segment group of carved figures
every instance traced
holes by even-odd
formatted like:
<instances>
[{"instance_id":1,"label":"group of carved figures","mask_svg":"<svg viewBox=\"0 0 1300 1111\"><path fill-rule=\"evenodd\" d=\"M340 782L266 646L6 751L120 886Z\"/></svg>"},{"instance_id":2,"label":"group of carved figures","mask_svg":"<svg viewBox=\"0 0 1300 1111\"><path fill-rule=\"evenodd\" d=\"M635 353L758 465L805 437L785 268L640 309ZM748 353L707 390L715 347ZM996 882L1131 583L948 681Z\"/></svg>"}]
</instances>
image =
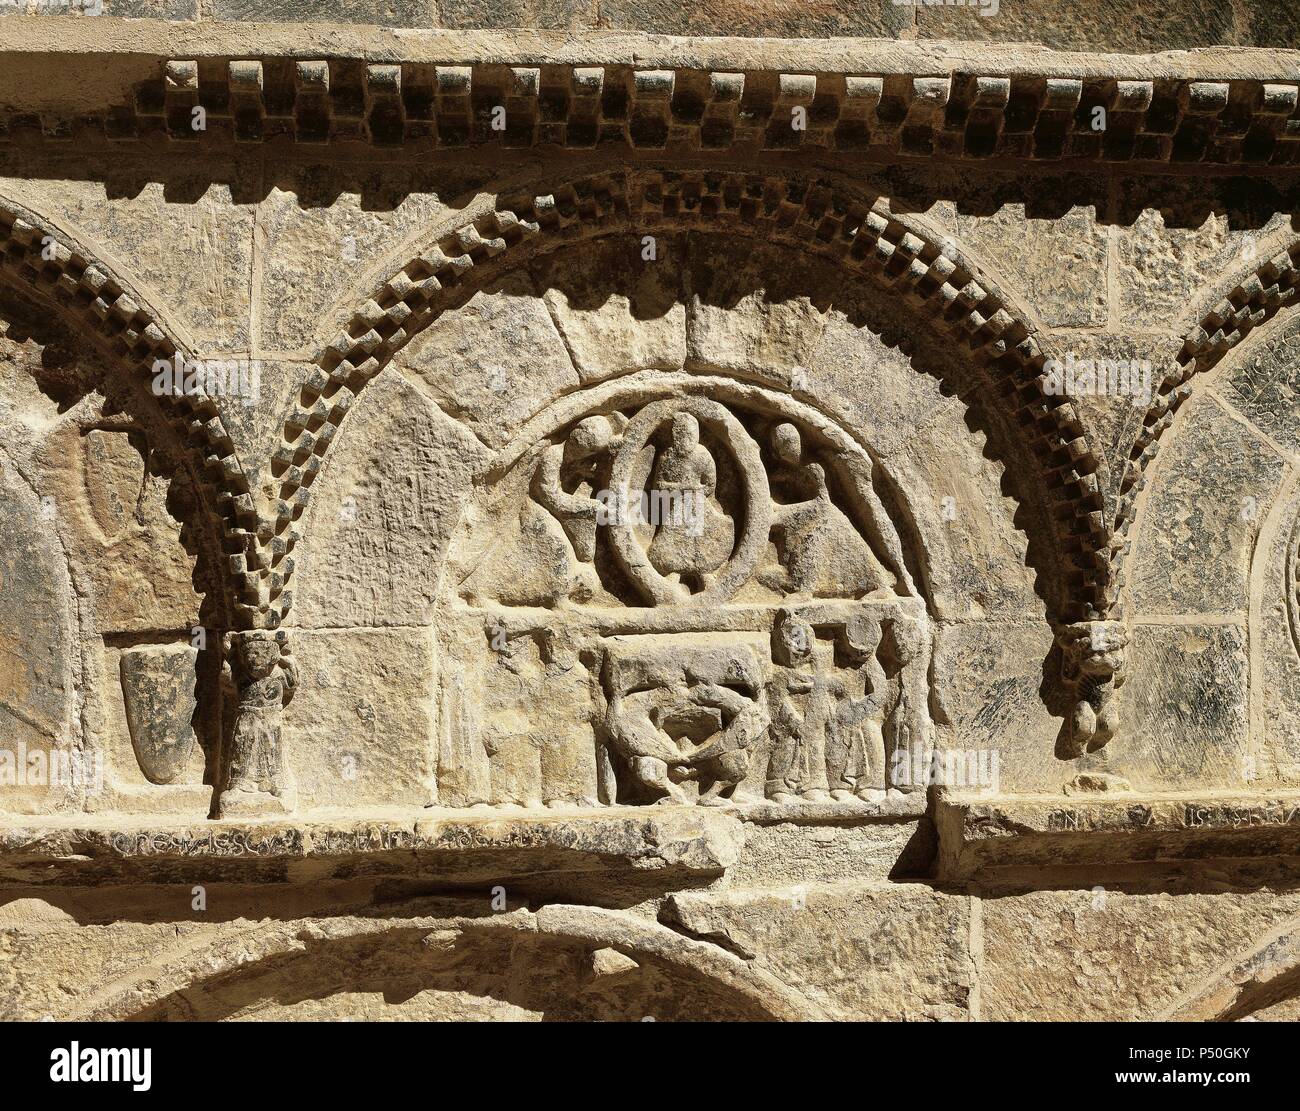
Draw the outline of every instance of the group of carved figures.
<instances>
[{"instance_id":1,"label":"group of carved figures","mask_svg":"<svg viewBox=\"0 0 1300 1111\"><path fill-rule=\"evenodd\" d=\"M800 418L754 396L723 400L687 392L582 416L536 448L495 521L510 540L462 569L460 604L481 615L486 630L511 628L501 642L577 643L594 681L591 716L572 730L572 745L597 747L605 774L596 795L609 802L697 801L706 805L766 796L778 802L877 799L890 785L887 763L897 749L929 743L929 624L910 577L899 534L874 486L868 453L808 415ZM473 723L468 679L455 688L457 730L467 735L452 746L474 760L479 736L500 764L511 746L492 739L493 723ZM520 668L508 646L496 658L503 682L515 682ZM506 731L518 729L519 705L501 712ZM482 797L491 768L466 797ZM535 696L543 702L547 680L538 675Z\"/></svg>"},{"instance_id":2,"label":"group of carved figures","mask_svg":"<svg viewBox=\"0 0 1300 1111\"><path fill-rule=\"evenodd\" d=\"M506 585L496 591L481 566L460 568L458 608L491 616L488 631L504 621L549 641L566 621L565 644L586 643L565 658L584 661L594 679L591 716L561 744L598 749L605 783L570 795L573 801L697 801L705 805L763 795L776 802L877 799L894 784L890 763L931 747L931 628L892 519L875 488L868 453L815 423L688 393L582 416L525 456L516 505L497 521L542 512L540 527L517 529L496 575ZM283 632L234 633L228 657L238 710L228 735L221 814L266 812L286 794L279 717L296 685L296 670ZM1069 756L1097 749L1112 736L1125 639L1122 626L1090 621L1061 631L1064 668L1077 693L1063 731ZM458 735L478 738L492 731L460 676L442 712ZM552 579L528 593L529 544L545 544L561 558L533 559ZM538 732L545 732L545 682L535 691ZM489 786L462 793L476 801L495 801Z\"/></svg>"},{"instance_id":3,"label":"group of carved figures","mask_svg":"<svg viewBox=\"0 0 1300 1111\"><path fill-rule=\"evenodd\" d=\"M923 686L922 638L913 619L897 615L886 620L889 648L882 645L882 621L864 612L818 627L794 609L779 610L769 640L735 637L726 645L701 644L687 635L618 638L605 651L602 681L606 703L597 731L614 755L620 801L693 801L707 805L767 798L775 802L877 801L893 783L889 765L929 741Z\"/></svg>"},{"instance_id":4,"label":"group of carved figures","mask_svg":"<svg viewBox=\"0 0 1300 1111\"><path fill-rule=\"evenodd\" d=\"M769 416L750 417L754 435L727 406L703 396L655 401L630 414L616 410L587 417L541 451L530 484L531 497L551 515L567 541L570 577L552 593L554 601L589 601L615 573L628 580L640 600L651 605L724 603L753 581L775 596L860 598L882 590L910 592L911 584L899 539L872 484L869 458L823 441L813 446L795 421ZM608 560L599 543L603 525L608 543Z\"/></svg>"}]
</instances>

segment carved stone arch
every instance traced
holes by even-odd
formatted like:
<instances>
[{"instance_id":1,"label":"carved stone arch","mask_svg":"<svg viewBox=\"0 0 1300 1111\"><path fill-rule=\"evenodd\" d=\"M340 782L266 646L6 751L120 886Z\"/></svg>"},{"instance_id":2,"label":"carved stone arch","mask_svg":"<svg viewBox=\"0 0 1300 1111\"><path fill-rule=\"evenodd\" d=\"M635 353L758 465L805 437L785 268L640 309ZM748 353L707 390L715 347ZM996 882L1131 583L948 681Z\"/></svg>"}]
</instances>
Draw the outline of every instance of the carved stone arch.
<instances>
[{"instance_id":1,"label":"carved stone arch","mask_svg":"<svg viewBox=\"0 0 1300 1111\"><path fill-rule=\"evenodd\" d=\"M1032 525L1020 529L1040 551L1029 558L1062 650L1047 657L1047 710L1066 719L1056 753L1068 759L1103 746L1117 727L1112 694L1122 662L1123 633L1100 620L1109 564L1103 466L1087 441L1072 401L1046 390L1046 353L1010 297L993 288L947 239L871 204L848 186L722 173L620 172L581 180L557 196L524 195L437 239L384 285L321 355L284 427L284 441L271 470L281 483L280 507L258 586L247 590L276 597L279 617L289 610L297 524L339 429L364 389L408 343L447 311L465 306L479 292L572 244L592 244L603 237L658 235L742 237L775 252L788 250L844 275L846 285L889 294L879 299L914 335L895 344L911 358L922 335L947 345L939 383L971 412L992 415L992 454L1028 476L1014 488L1022 507L1032 507ZM919 318L930 327L910 327Z\"/></svg>"},{"instance_id":2,"label":"carved stone arch","mask_svg":"<svg viewBox=\"0 0 1300 1111\"><path fill-rule=\"evenodd\" d=\"M258 560L258 516L247 480L215 400L203 392L153 390L156 360L170 364L184 378L195 364L191 348L127 282L87 248L19 206L0 201L0 282L15 289L23 328L29 336L68 337L74 347L84 344L125 375L94 371L96 387L107 398L104 419L89 430L103 445L117 432L148 439L144 474L166 480L169 498L179 490L173 477L183 475L183 496L176 507L184 549L193 562L195 586L203 597L199 611L183 620L203 626L203 646L214 650L194 656L200 645L140 644L118 658L131 740L141 772L152 783L172 784L189 763L197 736L203 735L203 782L187 784L199 796L222 776L225 685L222 672L226 632L260 628L270 607L237 592L243 570ZM93 380L80 374L76 387L81 398ZM157 701L172 712L162 716L144 708ZM99 736L97 721L86 720L83 733ZM74 465L66 473L82 474Z\"/></svg>"},{"instance_id":3,"label":"carved stone arch","mask_svg":"<svg viewBox=\"0 0 1300 1111\"><path fill-rule=\"evenodd\" d=\"M1275 252L1198 299L1195 319L1170 365L1154 376L1150 401L1140 413L1117 497L1112 607L1129 621L1147 681L1125 713L1135 733L1147 737L1140 759L1166 783L1294 782L1289 726L1300 704L1292 679L1300 646L1300 532L1295 531L1295 463L1300 447L1292 399L1295 387L1299 240L1286 228ZM1199 699L1216 708L1200 733L1184 729L1182 748L1175 749L1150 707L1175 713Z\"/></svg>"},{"instance_id":4,"label":"carved stone arch","mask_svg":"<svg viewBox=\"0 0 1300 1111\"><path fill-rule=\"evenodd\" d=\"M1228 959L1158 1017L1162 1021L1213 1021L1224 1022L1250 1020L1276 1006L1290 1004L1293 1018L1296 998L1300 997L1300 928L1294 920L1258 938L1245 954Z\"/></svg>"},{"instance_id":5,"label":"carved stone arch","mask_svg":"<svg viewBox=\"0 0 1300 1111\"><path fill-rule=\"evenodd\" d=\"M1296 240L1232 284L1186 334L1174 364L1154 387L1152 400L1145 411L1120 484L1112 538L1107 549L1113 565L1107 577L1109 585L1104 608L1107 613L1117 604L1124 583L1128 541L1146 474L1159 451L1164 436L1182 406L1194 392L1195 380L1213 369L1259 327L1297 303L1300 280L1300 240Z\"/></svg>"},{"instance_id":6,"label":"carved stone arch","mask_svg":"<svg viewBox=\"0 0 1300 1111\"><path fill-rule=\"evenodd\" d=\"M556 1018L639 1018L793 1021L824 1017L802 994L763 969L722 948L629 913L575 905L556 904L479 918L456 906L441 914L409 906L402 917L341 917L324 926L303 929L301 922L259 923L256 929L236 931L214 942L184 943L161 955L142 977L128 976L77 1002L62 1018L122 1021L202 1016L211 1019L303 1004L328 1006L331 996L355 992L383 995L384 1010L399 1013L405 1004L446 995L479 1000L475 1013L522 1017L530 1012Z\"/></svg>"},{"instance_id":7,"label":"carved stone arch","mask_svg":"<svg viewBox=\"0 0 1300 1111\"><path fill-rule=\"evenodd\" d=\"M7 200L0 200L0 271L56 310L85 336L133 374L152 378L154 360L191 359L192 351L129 284L96 255L31 212ZM174 433L178 447L190 457L194 487L214 525L214 540L220 550L213 561L221 588L220 608L226 628L259 627L269 609L258 597L235 592L250 581L243 571L260 560L258 517L248 483L219 410L210 396L184 393L158 396L158 410Z\"/></svg>"},{"instance_id":8,"label":"carved stone arch","mask_svg":"<svg viewBox=\"0 0 1300 1111\"><path fill-rule=\"evenodd\" d=\"M948 242L832 183L738 173L616 172L587 177L548 194L501 198L495 210L443 234L381 286L323 352L285 423L273 470L281 485L276 521L270 524L257 569L246 570L243 594L271 600L270 621L278 621L290 607L296 525L340 425L362 391L396 353L445 310L459 304L485 282L551 246L609 234L700 229L743 234L838 261L846 270L885 288L952 338L969 358L974 377L962 386L1001 410L1007 426L1037 470L1045 518L1052 535L1054 575L1048 608L1059 626L1104 617L1111 575L1110 535L1095 455L1071 400L1044 392L1045 353L1024 315Z\"/></svg>"}]
</instances>

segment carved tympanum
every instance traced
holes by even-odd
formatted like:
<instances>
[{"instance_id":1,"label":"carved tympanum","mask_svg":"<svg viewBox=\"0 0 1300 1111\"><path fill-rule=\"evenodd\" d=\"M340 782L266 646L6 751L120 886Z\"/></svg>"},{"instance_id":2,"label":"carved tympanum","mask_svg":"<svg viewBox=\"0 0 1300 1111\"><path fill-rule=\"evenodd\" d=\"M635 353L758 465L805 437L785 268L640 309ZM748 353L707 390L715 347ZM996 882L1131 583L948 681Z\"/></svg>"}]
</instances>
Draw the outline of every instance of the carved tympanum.
<instances>
[{"instance_id":1,"label":"carved tympanum","mask_svg":"<svg viewBox=\"0 0 1300 1111\"><path fill-rule=\"evenodd\" d=\"M661 378L654 387L606 387L557 405L504 453L492 487L468 513L453 550L443 621L438 800L446 805L603 803L879 800L891 788L890 765L931 744L929 672L932 638L927 606L917 592L894 515L904 510L877 486L876 465L866 450L823 416L768 391L719 380Z\"/></svg>"}]
</instances>

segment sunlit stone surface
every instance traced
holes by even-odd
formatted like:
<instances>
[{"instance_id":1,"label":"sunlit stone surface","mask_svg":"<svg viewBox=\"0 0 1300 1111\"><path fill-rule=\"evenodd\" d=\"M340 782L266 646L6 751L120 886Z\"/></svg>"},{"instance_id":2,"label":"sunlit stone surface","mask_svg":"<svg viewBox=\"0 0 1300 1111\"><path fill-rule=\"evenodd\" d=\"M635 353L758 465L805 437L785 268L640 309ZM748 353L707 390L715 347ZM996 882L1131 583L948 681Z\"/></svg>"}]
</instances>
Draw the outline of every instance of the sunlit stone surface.
<instances>
[{"instance_id":1,"label":"sunlit stone surface","mask_svg":"<svg viewBox=\"0 0 1300 1111\"><path fill-rule=\"evenodd\" d=\"M1295 1019L1300 949L1300 362L1297 17L1254 2L905 4L459 0L430 5L102 0L101 13L52 13L36 0L0 15L0 1019L387 1020Z\"/></svg>"}]
</instances>

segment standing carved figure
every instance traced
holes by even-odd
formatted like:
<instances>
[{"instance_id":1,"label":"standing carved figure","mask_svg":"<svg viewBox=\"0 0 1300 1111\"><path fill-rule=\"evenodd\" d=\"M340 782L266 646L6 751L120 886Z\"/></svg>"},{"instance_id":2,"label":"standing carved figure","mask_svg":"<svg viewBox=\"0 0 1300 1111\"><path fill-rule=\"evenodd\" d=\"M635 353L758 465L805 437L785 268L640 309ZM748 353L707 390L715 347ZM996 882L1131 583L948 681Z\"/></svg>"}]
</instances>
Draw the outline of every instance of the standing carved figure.
<instances>
[{"instance_id":1,"label":"standing carved figure","mask_svg":"<svg viewBox=\"0 0 1300 1111\"><path fill-rule=\"evenodd\" d=\"M1064 728L1066 755L1071 758L1101 749L1118 730L1118 706L1114 694L1124 681L1123 669L1128 636L1123 624L1113 621L1089 621L1067 626L1060 630L1057 638L1062 650L1062 669L1064 681L1074 685L1074 704Z\"/></svg>"},{"instance_id":2,"label":"standing carved figure","mask_svg":"<svg viewBox=\"0 0 1300 1111\"><path fill-rule=\"evenodd\" d=\"M805 620L787 611L781 611L774 631L773 656L775 666L769 697L773 741L766 786L767 797L777 802L808 801L823 801L828 798L825 749L825 734L837 699L844 691L818 664L815 630Z\"/></svg>"},{"instance_id":3,"label":"standing carved figure","mask_svg":"<svg viewBox=\"0 0 1300 1111\"><path fill-rule=\"evenodd\" d=\"M932 642L928 629L914 618L899 617L890 624L893 657L898 668L896 697L887 717L885 736L890 764L890 786L906 791L919 788L913 769L930 760L934 749L933 726L929 711L929 687L928 676L931 660Z\"/></svg>"},{"instance_id":4,"label":"standing carved figure","mask_svg":"<svg viewBox=\"0 0 1300 1111\"><path fill-rule=\"evenodd\" d=\"M286 780L281 741L281 715L296 688L299 674L283 632L250 631L231 634L231 676L237 692L237 714L232 735L226 782L220 801L220 816L254 815L288 809Z\"/></svg>"},{"instance_id":5,"label":"standing carved figure","mask_svg":"<svg viewBox=\"0 0 1300 1111\"><path fill-rule=\"evenodd\" d=\"M855 671L861 674L863 694L859 696L849 692L840 700L828 724L826 746L828 782L832 799L843 801L856 797L868 801L882 797L885 784L885 745L882 722L888 687L887 677L876 653L881 637L881 628L876 622L861 622L860 627L860 643L853 643Z\"/></svg>"}]
</instances>

